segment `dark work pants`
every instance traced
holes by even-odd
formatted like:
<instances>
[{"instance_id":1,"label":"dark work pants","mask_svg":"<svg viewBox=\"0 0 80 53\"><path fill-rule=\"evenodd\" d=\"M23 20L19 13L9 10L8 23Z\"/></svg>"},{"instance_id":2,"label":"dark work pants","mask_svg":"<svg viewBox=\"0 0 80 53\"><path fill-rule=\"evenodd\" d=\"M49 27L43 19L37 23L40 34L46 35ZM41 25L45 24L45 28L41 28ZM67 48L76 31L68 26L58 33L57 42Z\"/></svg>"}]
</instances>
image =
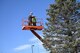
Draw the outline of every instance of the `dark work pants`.
<instances>
[{"instance_id":1,"label":"dark work pants","mask_svg":"<svg viewBox=\"0 0 80 53\"><path fill-rule=\"evenodd\" d=\"M29 22L28 25L31 26L32 26L32 22Z\"/></svg>"},{"instance_id":2,"label":"dark work pants","mask_svg":"<svg viewBox=\"0 0 80 53\"><path fill-rule=\"evenodd\" d=\"M36 22L33 22L33 26L36 26Z\"/></svg>"}]
</instances>

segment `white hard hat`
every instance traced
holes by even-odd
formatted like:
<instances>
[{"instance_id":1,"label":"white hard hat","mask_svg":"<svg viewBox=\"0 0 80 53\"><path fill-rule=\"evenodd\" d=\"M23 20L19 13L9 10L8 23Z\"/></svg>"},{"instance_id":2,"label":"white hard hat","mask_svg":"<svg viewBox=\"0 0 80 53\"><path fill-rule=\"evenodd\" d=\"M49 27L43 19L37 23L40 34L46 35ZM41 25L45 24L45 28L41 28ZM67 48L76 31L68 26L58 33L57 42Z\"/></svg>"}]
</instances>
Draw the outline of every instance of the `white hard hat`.
<instances>
[{"instance_id":1,"label":"white hard hat","mask_svg":"<svg viewBox=\"0 0 80 53\"><path fill-rule=\"evenodd\" d=\"M30 15L33 15L33 12L30 12Z\"/></svg>"}]
</instances>

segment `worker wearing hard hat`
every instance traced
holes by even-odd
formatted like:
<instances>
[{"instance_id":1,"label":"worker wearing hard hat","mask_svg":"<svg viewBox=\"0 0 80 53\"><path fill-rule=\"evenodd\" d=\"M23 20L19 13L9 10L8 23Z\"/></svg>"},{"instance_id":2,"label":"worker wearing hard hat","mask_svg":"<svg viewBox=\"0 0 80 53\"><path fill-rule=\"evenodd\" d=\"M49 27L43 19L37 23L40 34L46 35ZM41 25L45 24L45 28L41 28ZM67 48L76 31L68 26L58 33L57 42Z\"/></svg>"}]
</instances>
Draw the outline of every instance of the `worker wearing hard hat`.
<instances>
[{"instance_id":1,"label":"worker wearing hard hat","mask_svg":"<svg viewBox=\"0 0 80 53\"><path fill-rule=\"evenodd\" d=\"M32 21L33 13L31 11L30 14L28 18L28 22L29 20L28 25L31 26L32 25Z\"/></svg>"}]
</instances>

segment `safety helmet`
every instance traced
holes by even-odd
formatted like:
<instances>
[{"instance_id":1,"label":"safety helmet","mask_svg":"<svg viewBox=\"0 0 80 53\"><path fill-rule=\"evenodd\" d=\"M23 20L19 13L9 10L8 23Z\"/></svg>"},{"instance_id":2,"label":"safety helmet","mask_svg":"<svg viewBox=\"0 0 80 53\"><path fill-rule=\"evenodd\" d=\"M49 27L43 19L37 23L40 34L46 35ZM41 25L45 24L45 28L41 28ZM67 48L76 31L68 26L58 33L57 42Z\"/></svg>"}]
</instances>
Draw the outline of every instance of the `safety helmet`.
<instances>
[{"instance_id":1,"label":"safety helmet","mask_svg":"<svg viewBox=\"0 0 80 53\"><path fill-rule=\"evenodd\" d=\"M30 15L33 15L33 12L30 12Z\"/></svg>"}]
</instances>

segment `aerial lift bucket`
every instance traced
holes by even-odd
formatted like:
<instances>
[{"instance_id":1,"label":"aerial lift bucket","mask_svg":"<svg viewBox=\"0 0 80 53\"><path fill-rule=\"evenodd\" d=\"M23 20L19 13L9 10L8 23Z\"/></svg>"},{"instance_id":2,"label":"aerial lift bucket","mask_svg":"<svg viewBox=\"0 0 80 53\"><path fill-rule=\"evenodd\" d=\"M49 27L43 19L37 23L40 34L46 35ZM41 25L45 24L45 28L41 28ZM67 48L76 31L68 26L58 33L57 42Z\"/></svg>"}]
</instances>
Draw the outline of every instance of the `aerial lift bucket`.
<instances>
[{"instance_id":1,"label":"aerial lift bucket","mask_svg":"<svg viewBox=\"0 0 80 53\"><path fill-rule=\"evenodd\" d=\"M30 26L28 24L28 20L24 20L23 18L22 23L22 30L42 30L43 28L43 23L41 21L37 22L36 21L36 26L32 26L34 25Z\"/></svg>"}]
</instances>

